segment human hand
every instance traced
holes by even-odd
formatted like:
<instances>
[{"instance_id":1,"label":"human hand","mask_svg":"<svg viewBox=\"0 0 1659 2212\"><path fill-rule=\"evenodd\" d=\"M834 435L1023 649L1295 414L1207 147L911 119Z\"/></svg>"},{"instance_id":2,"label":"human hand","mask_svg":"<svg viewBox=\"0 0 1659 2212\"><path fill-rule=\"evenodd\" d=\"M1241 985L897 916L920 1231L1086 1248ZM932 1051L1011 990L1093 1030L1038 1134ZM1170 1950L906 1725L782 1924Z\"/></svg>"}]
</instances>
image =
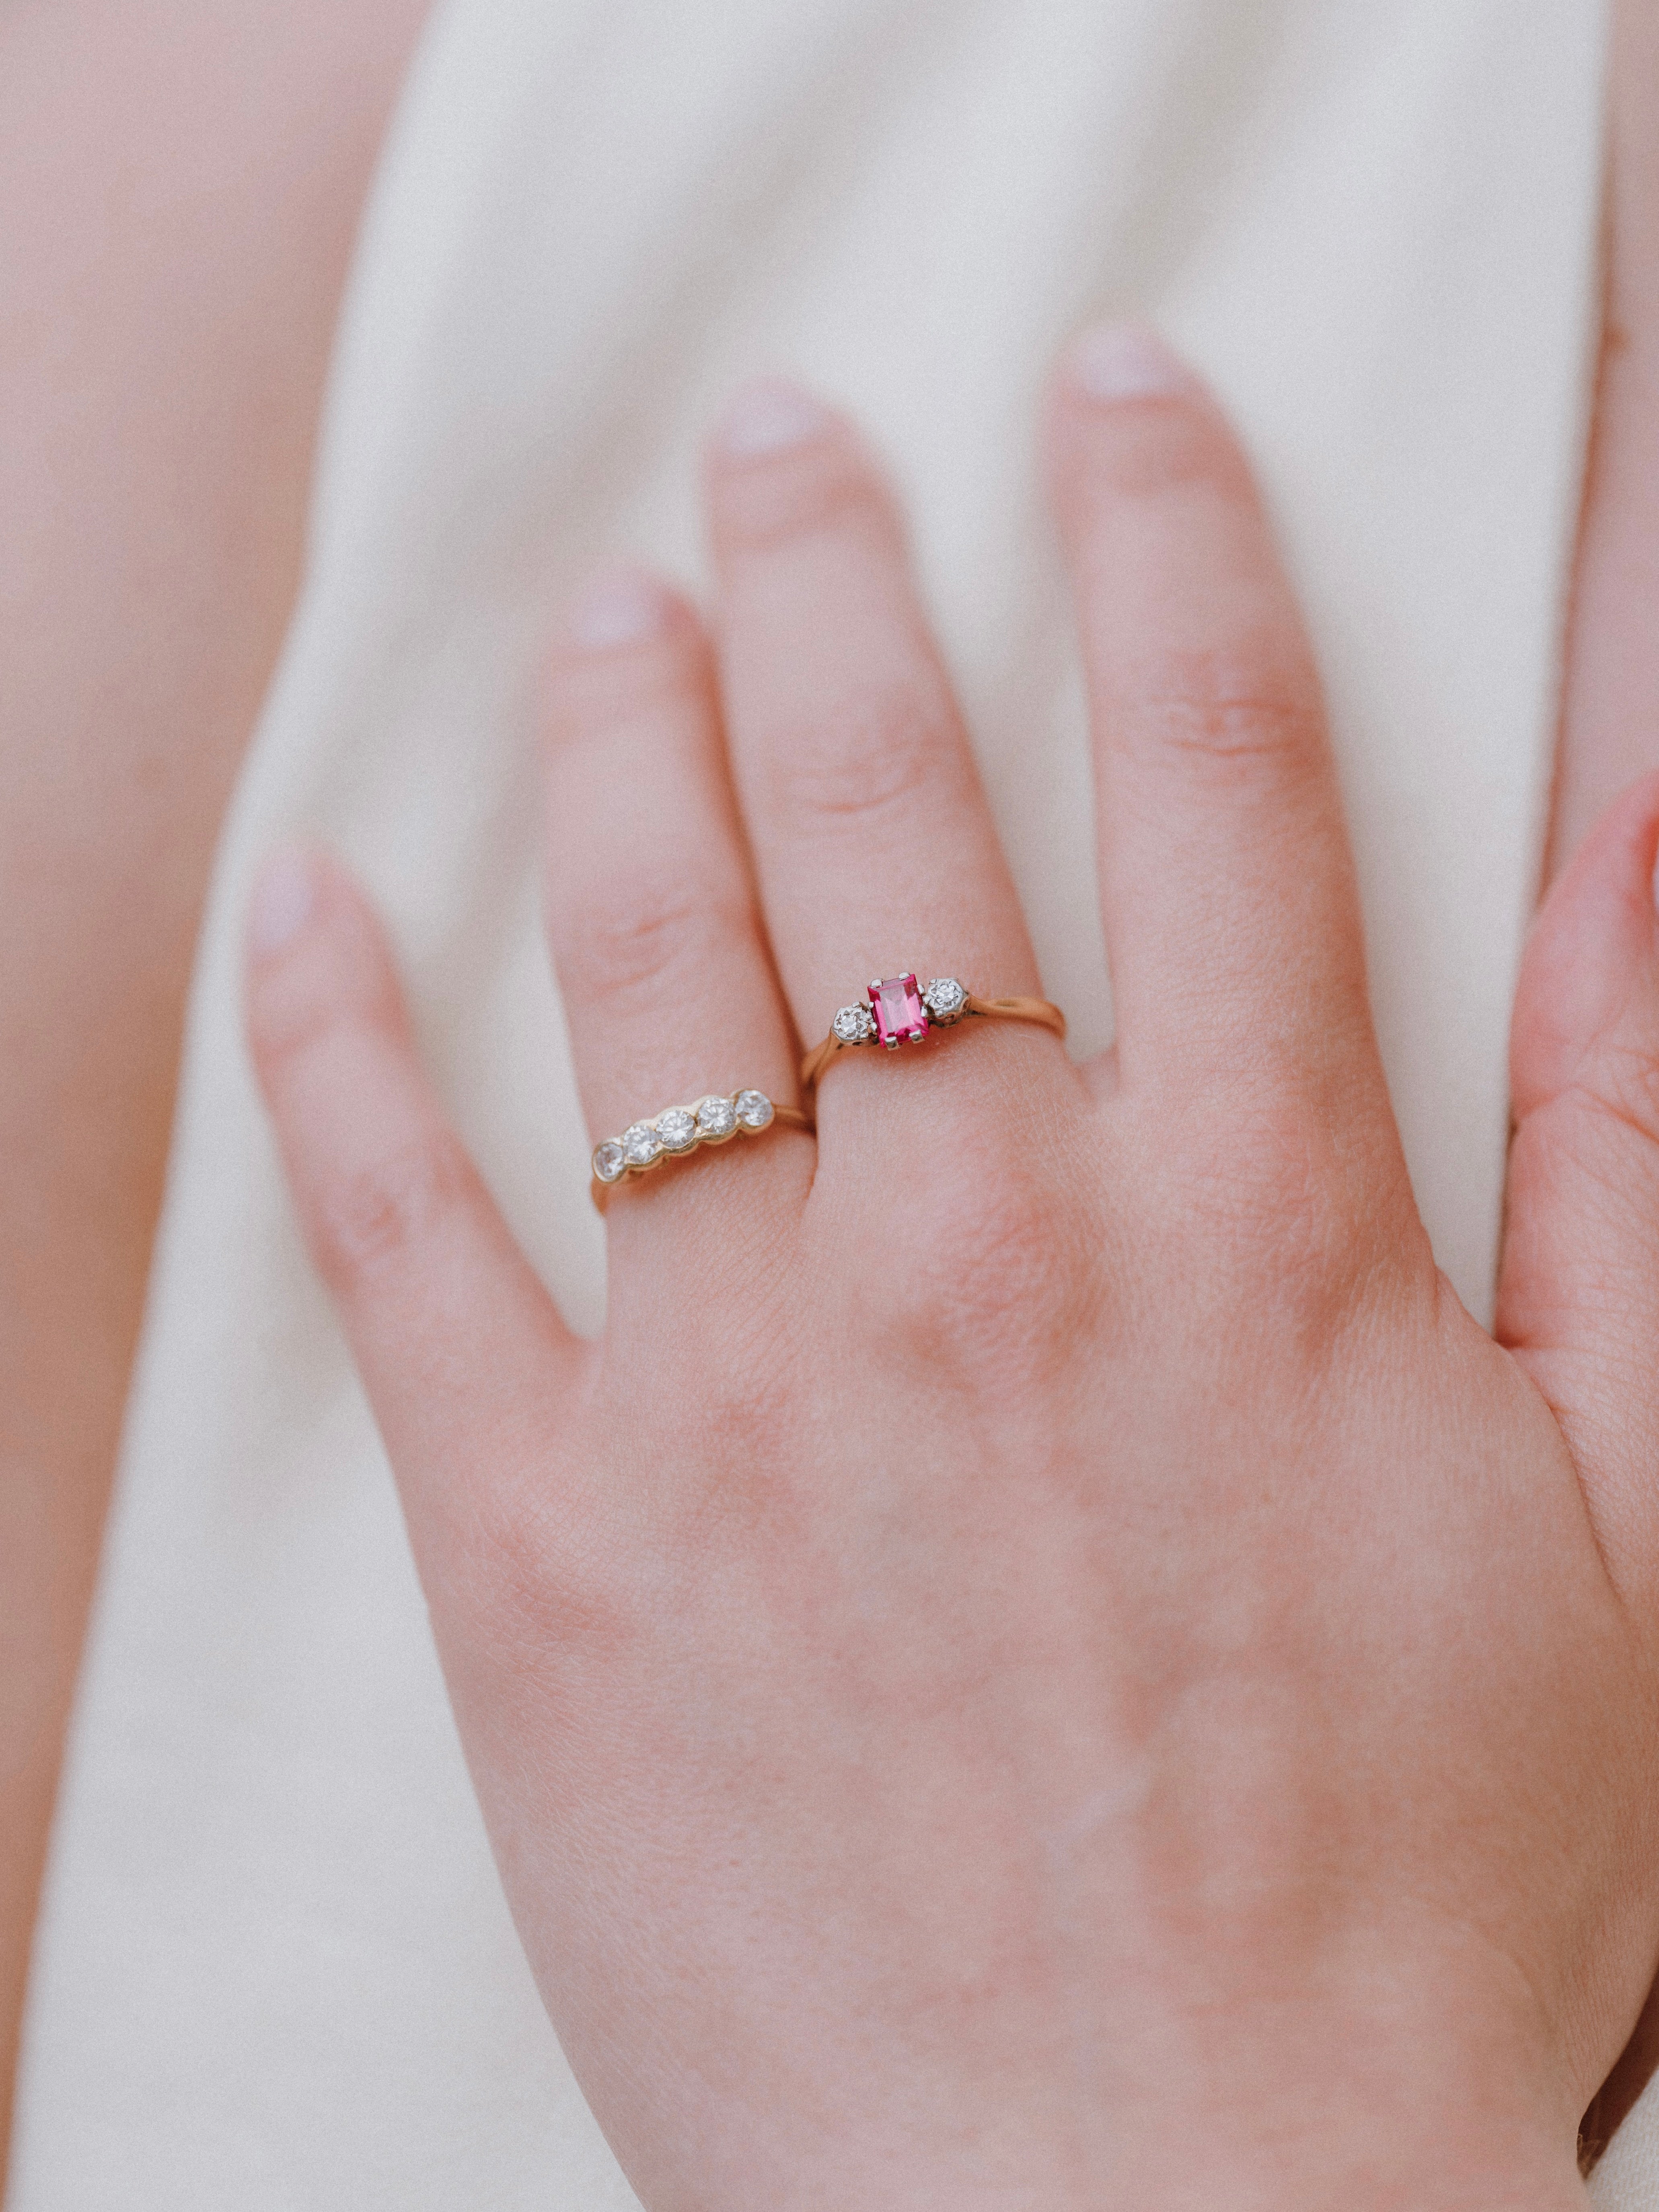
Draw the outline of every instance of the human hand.
<instances>
[{"instance_id":1,"label":"human hand","mask_svg":"<svg viewBox=\"0 0 1659 2212\"><path fill-rule=\"evenodd\" d=\"M651 2209L1560 2206L1578 2203L1574 2125L1641 2008L1659 1948L1652 1740L1659 1695L1659 1408L1650 1371L1659 1316L1659 779L1626 795L1551 896L1529 951L1515 1027L1516 1139L1497 1342L1438 1278L1412 1199L1369 1020L1354 887L1311 662L1244 465L1211 401L1145 339L1093 340L1059 380L1050 446L1091 687L1118 1048L1082 1069L1040 1030L975 1023L915 1050L843 1054L823 1079L817 1139L780 1128L620 1187L609 1205L611 1310L602 1344L575 1340L516 1249L419 1073L386 945L361 896L332 863L288 854L265 880L250 938L250 1033L298 1204L381 1423L502 1877L544 1997L595 2114ZM751 394L709 467L721 603L716 648L688 607L641 580L613 579L574 618L549 683L549 923L590 1126L603 1135L672 1102L751 1083L787 1101L798 1052L869 975L912 964L996 994L1039 988L1031 948L878 478L849 427L777 388Z\"/></svg>"}]
</instances>

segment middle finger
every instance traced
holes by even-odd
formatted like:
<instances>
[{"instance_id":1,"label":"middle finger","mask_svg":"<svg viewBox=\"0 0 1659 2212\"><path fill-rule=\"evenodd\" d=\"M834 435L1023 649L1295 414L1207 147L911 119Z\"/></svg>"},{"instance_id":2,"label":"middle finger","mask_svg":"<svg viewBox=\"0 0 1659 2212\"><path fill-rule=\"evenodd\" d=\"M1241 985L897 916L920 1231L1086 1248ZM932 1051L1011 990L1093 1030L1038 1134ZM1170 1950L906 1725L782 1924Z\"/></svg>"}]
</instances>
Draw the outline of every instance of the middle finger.
<instances>
[{"instance_id":1,"label":"middle finger","mask_svg":"<svg viewBox=\"0 0 1659 2212\"><path fill-rule=\"evenodd\" d=\"M740 396L710 457L709 501L722 603L720 647L734 774L748 823L774 951L804 1042L815 1044L837 1007L858 998L873 976L953 975L982 997L1036 990L1036 958L964 730L915 587L896 505L862 443L847 422L794 387L765 383Z\"/></svg>"}]
</instances>

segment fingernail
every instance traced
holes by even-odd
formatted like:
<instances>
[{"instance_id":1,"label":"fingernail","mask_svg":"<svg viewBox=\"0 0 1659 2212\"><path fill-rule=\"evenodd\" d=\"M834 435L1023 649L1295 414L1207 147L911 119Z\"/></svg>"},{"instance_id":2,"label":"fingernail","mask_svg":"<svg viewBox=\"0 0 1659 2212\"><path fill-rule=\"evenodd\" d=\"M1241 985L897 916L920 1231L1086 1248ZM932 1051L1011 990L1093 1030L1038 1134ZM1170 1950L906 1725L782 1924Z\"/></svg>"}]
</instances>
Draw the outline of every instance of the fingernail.
<instances>
[{"instance_id":1,"label":"fingernail","mask_svg":"<svg viewBox=\"0 0 1659 2212\"><path fill-rule=\"evenodd\" d=\"M1087 331L1074 342L1066 360L1071 380L1090 398L1108 404L1139 398L1184 395L1198 389L1198 380L1155 331L1139 324L1105 323Z\"/></svg>"},{"instance_id":2,"label":"fingernail","mask_svg":"<svg viewBox=\"0 0 1659 2212\"><path fill-rule=\"evenodd\" d=\"M671 596L659 580L641 569L617 570L593 581L574 603L568 617L568 632L574 644L589 650L607 650L640 642L665 629L671 608Z\"/></svg>"},{"instance_id":3,"label":"fingernail","mask_svg":"<svg viewBox=\"0 0 1659 2212\"><path fill-rule=\"evenodd\" d=\"M257 957L268 958L289 945L308 922L316 904L317 873L314 858L300 848L281 849L267 860L257 881L250 903L247 933L248 948Z\"/></svg>"},{"instance_id":4,"label":"fingernail","mask_svg":"<svg viewBox=\"0 0 1659 2212\"><path fill-rule=\"evenodd\" d=\"M828 409L811 394L788 380L772 377L755 380L739 389L729 403L717 434L717 443L726 455L738 459L753 459L787 450L823 434L833 420Z\"/></svg>"}]
</instances>

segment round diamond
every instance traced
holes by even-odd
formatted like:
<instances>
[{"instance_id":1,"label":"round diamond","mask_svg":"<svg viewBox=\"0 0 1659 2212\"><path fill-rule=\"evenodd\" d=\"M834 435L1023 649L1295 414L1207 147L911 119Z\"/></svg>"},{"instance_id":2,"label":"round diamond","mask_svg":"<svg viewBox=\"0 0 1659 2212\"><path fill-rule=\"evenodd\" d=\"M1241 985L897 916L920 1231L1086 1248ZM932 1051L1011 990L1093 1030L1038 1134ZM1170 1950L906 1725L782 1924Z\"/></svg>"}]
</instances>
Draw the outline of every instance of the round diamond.
<instances>
[{"instance_id":1,"label":"round diamond","mask_svg":"<svg viewBox=\"0 0 1659 2212\"><path fill-rule=\"evenodd\" d=\"M631 1126L624 1133L621 1141L627 1164L633 1166L646 1166L655 1161L662 1151L662 1143L655 1127L651 1122L641 1122Z\"/></svg>"},{"instance_id":2,"label":"round diamond","mask_svg":"<svg viewBox=\"0 0 1659 2212\"><path fill-rule=\"evenodd\" d=\"M730 1135L737 1127L737 1112L732 1100L722 1097L708 1097L701 1101L696 1112L698 1132L705 1137L719 1138Z\"/></svg>"},{"instance_id":3,"label":"round diamond","mask_svg":"<svg viewBox=\"0 0 1659 2212\"><path fill-rule=\"evenodd\" d=\"M855 1044L867 1042L874 1034L874 1018L869 1008L861 1004L842 1007L835 1015L832 1024L833 1034L844 1044Z\"/></svg>"},{"instance_id":4,"label":"round diamond","mask_svg":"<svg viewBox=\"0 0 1659 2212\"><path fill-rule=\"evenodd\" d=\"M968 994L959 981L950 977L931 981L921 994L924 1003L935 1019L948 1021L959 1014L965 1004Z\"/></svg>"},{"instance_id":5,"label":"round diamond","mask_svg":"<svg viewBox=\"0 0 1659 2212\"><path fill-rule=\"evenodd\" d=\"M747 1129L757 1131L763 1129L773 1121L775 1110L772 1102L765 1094L755 1090L745 1090L738 1094L736 1103L737 1116Z\"/></svg>"},{"instance_id":6,"label":"round diamond","mask_svg":"<svg viewBox=\"0 0 1659 2212\"><path fill-rule=\"evenodd\" d=\"M613 1182L623 1175L628 1164L623 1144L615 1139L604 1141L596 1148L592 1156L592 1173L600 1182L607 1184Z\"/></svg>"},{"instance_id":7,"label":"round diamond","mask_svg":"<svg viewBox=\"0 0 1659 2212\"><path fill-rule=\"evenodd\" d=\"M672 1152L680 1152L690 1148L696 1141L697 1129L696 1115L686 1109L672 1109L657 1116L655 1126L664 1147Z\"/></svg>"}]
</instances>

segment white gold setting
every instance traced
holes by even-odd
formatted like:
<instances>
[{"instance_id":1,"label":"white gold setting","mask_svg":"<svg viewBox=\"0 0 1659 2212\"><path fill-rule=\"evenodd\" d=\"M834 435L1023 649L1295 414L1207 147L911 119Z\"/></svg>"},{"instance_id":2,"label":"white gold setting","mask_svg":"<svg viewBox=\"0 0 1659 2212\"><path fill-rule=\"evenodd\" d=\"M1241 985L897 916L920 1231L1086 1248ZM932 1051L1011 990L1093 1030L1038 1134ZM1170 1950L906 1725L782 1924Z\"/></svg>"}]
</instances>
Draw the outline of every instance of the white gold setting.
<instances>
[{"instance_id":1,"label":"white gold setting","mask_svg":"<svg viewBox=\"0 0 1659 2212\"><path fill-rule=\"evenodd\" d=\"M875 1019L871 1009L866 1004L860 1003L841 1008L835 1015L832 1024L833 1033L842 1044L860 1044L871 1042L875 1035Z\"/></svg>"},{"instance_id":2,"label":"white gold setting","mask_svg":"<svg viewBox=\"0 0 1659 2212\"><path fill-rule=\"evenodd\" d=\"M954 978L939 978L929 981L921 994L922 1001L933 1020L938 1024L949 1024L960 1018L966 1009L969 995L964 987Z\"/></svg>"}]
</instances>

